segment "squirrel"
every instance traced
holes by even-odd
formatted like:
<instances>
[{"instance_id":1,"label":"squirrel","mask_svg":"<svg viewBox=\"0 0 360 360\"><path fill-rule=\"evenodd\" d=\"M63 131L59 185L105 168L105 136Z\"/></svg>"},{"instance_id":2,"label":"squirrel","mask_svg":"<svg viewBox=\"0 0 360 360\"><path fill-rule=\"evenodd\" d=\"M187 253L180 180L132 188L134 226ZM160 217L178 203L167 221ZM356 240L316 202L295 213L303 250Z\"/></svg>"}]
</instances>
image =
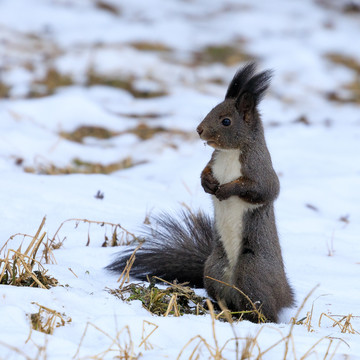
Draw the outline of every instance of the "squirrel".
<instances>
[{"instance_id":1,"label":"squirrel","mask_svg":"<svg viewBox=\"0 0 360 360\"><path fill-rule=\"evenodd\" d=\"M147 230L144 236L145 240L142 247L136 254L130 275L143 281L154 275L167 281L187 282L191 287L204 287L210 297L230 310L236 312L243 312L243 318L255 322L259 322L258 313L252 311L255 306L269 322L278 322L279 310L294 305L294 294L286 276L278 237L273 204L279 193L279 180L273 168L271 158L265 140L263 126L258 109L258 105L270 84L273 71L269 70L256 74L256 66L253 61L237 71L228 88L224 100L210 111L197 128L200 138L214 149L211 159L201 173L201 184L205 192L211 195L214 208L214 219L202 212L194 213L183 210L178 218L164 213L156 217L156 226ZM122 272L133 249L128 249L106 268L113 272Z\"/></svg>"}]
</instances>

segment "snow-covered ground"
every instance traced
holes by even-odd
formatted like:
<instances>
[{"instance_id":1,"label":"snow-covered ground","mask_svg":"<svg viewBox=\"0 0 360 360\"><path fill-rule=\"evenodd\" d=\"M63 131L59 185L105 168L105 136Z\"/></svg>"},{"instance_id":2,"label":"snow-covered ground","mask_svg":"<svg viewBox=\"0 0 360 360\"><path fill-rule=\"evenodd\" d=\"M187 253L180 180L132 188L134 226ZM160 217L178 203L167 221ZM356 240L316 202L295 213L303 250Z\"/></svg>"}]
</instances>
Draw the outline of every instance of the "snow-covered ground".
<instances>
[{"instance_id":1,"label":"snow-covered ground","mask_svg":"<svg viewBox=\"0 0 360 360\"><path fill-rule=\"evenodd\" d=\"M313 306L311 331L304 325L293 326L287 359L360 359L360 77L360 8L357 2L329 0L277 1L153 0L112 1L58 0L0 0L0 147L1 247L10 236L17 233L34 235L45 214L47 235L51 238L64 220L74 218L118 223L135 234L147 216L164 210L174 212L184 205L212 212L210 200L200 187L199 176L212 151L197 138L195 128L208 111L224 98L226 86L238 67L251 58L256 58L260 70L270 68L276 70L272 86L261 107L270 152L281 182L281 194L276 203L277 221L288 275L295 290L298 307L312 289L318 284L297 319L304 318ZM64 245L54 252L56 264L42 264L61 285L48 290L0 285L0 359L40 359L101 358L117 336L122 347L133 346L133 358L142 353L141 359L176 359L189 340L198 335L215 347L211 316L156 317L147 312L137 300L127 304L106 291L118 288L117 277L103 270L120 248L101 248L105 234L112 235L110 227L67 222L58 234ZM270 348L291 330L289 320L298 312L296 308L284 312L281 324L256 325L245 321L233 325L216 320L216 336L220 349L230 338L238 337L240 350L244 344L243 337L259 335L251 359L284 359L284 342ZM30 330L29 314L38 312L35 302L64 314L72 320L49 335ZM77 164L87 162L109 165L126 159L136 166L106 174L76 174ZM73 142L60 134L72 132L81 126L98 126L116 134L108 139L84 138L82 142ZM169 129L143 141L132 130L144 125ZM132 92L98 82L91 85L91 77L126 80ZM43 80L50 69L67 78L62 87L53 86ZM338 320L350 314L353 333L345 332L323 313ZM235 341L225 344L224 359L236 359ZM180 358L189 359L195 347L196 341L186 347ZM44 175L66 167L72 167L71 175ZM17 249L23 237L19 235L8 243L8 248ZM210 358L209 350L203 344L198 358ZM140 343L146 335L158 326L148 339L152 347ZM106 353L105 358L122 357L117 351ZM220 61L209 49L209 45L221 52ZM95 198L99 189L105 198ZM231 53L222 59L225 50Z\"/></svg>"}]
</instances>

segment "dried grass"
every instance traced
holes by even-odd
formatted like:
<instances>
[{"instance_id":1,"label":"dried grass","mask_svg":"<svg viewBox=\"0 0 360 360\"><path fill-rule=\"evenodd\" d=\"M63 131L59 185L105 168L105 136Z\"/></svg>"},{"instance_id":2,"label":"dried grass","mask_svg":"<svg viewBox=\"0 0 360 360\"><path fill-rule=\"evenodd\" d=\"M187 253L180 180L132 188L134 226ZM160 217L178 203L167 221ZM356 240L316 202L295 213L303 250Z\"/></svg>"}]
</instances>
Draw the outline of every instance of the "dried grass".
<instances>
[{"instance_id":1,"label":"dried grass","mask_svg":"<svg viewBox=\"0 0 360 360\"><path fill-rule=\"evenodd\" d=\"M132 134L136 135L139 139L143 140L147 140L152 138L158 134L164 134L174 136L180 136L185 139L192 137L192 132L182 131L184 130L170 129L165 127L159 126L150 126L145 123L141 122L136 126L124 131L115 131L107 129L103 127L95 126L81 126L71 132L60 132L60 136L68 140L80 143L83 143L86 137L90 137L100 139L109 139L113 137L128 134Z\"/></svg>"},{"instance_id":2,"label":"dried grass","mask_svg":"<svg viewBox=\"0 0 360 360\"><path fill-rule=\"evenodd\" d=\"M312 322L314 305L315 300L312 304L311 310L310 311L306 313L306 316L298 320L297 320L294 318L291 319L292 323L295 323L295 325L302 325L306 326L308 332L313 332L314 330L312 326Z\"/></svg>"},{"instance_id":3,"label":"dried grass","mask_svg":"<svg viewBox=\"0 0 360 360\"><path fill-rule=\"evenodd\" d=\"M169 47L159 42L152 42L138 41L136 42L132 42L130 45L134 48L141 51L161 52L170 52L171 50Z\"/></svg>"},{"instance_id":4,"label":"dried grass","mask_svg":"<svg viewBox=\"0 0 360 360\"><path fill-rule=\"evenodd\" d=\"M335 64L341 65L353 70L358 73L360 73L360 62L355 58L339 53L327 53L325 56L326 58Z\"/></svg>"},{"instance_id":5,"label":"dried grass","mask_svg":"<svg viewBox=\"0 0 360 360\"><path fill-rule=\"evenodd\" d=\"M119 289L108 289L108 292L124 301L140 300L142 303L144 308L153 314L160 316L181 316L185 314L202 315L209 313L204 307L206 300L206 298L196 295L193 289L183 284L170 283L158 277L154 277L148 286L132 283L124 287L125 282L129 280L129 272L135 259L135 253L141 245L133 252L122 274L119 279L120 284ZM165 289L161 289L155 286L155 280L171 285Z\"/></svg>"},{"instance_id":6,"label":"dried grass","mask_svg":"<svg viewBox=\"0 0 360 360\"><path fill-rule=\"evenodd\" d=\"M101 0L96 0L95 4L96 8L101 9L99 10L105 11L111 14L116 16L120 16L121 15L121 11L120 9L109 2Z\"/></svg>"},{"instance_id":7,"label":"dried grass","mask_svg":"<svg viewBox=\"0 0 360 360\"><path fill-rule=\"evenodd\" d=\"M215 325L216 316L213 305L209 299L206 299L207 306L209 310L211 318L211 322L213 345L210 345L206 339L200 335L195 336L188 341L181 350L177 358L177 360L181 359L184 352L188 347L194 343L196 343L189 357L188 358L189 360L198 359L203 356L203 349L205 348L207 352L208 359L221 360L227 360L223 353L227 348L228 344L235 341L236 347L235 359L239 359L238 346L238 340L246 340L246 350L243 350L241 359L248 359L248 351L251 346L247 343L251 341L250 338L232 338L228 340L220 347L216 332Z\"/></svg>"},{"instance_id":8,"label":"dried grass","mask_svg":"<svg viewBox=\"0 0 360 360\"><path fill-rule=\"evenodd\" d=\"M141 358L141 353L137 354L135 353L134 346L129 326L124 326L119 332L118 330L114 337L94 324L89 322L86 325L80 341L76 352L73 357L73 359L94 359L99 360L103 359L107 355L112 355L114 359L125 360L135 360ZM83 357L79 357L80 351L88 330L91 326L93 328L110 340L111 342L107 349L96 354L89 356ZM153 332L147 337L146 342L149 337Z\"/></svg>"},{"instance_id":9,"label":"dried grass","mask_svg":"<svg viewBox=\"0 0 360 360\"><path fill-rule=\"evenodd\" d=\"M292 321L288 335L283 339L285 343L284 359L286 359L288 351L289 351L289 345L291 339L293 346L293 351L295 355L295 347L292 335L293 329L296 323L296 319L298 318L306 303L315 290L320 286L318 285L316 285L308 294L304 299L297 312L294 318L294 321Z\"/></svg>"},{"instance_id":10,"label":"dried grass","mask_svg":"<svg viewBox=\"0 0 360 360\"><path fill-rule=\"evenodd\" d=\"M142 140L147 140L153 138L155 135L160 134L164 134L174 136L180 136L185 139L187 139L191 138L192 134L192 132L188 132L183 130L175 129L171 129L160 126L154 127L148 126L147 124L143 123L139 123L137 126L131 129L125 131L122 133L129 133L133 134L137 136Z\"/></svg>"},{"instance_id":11,"label":"dried grass","mask_svg":"<svg viewBox=\"0 0 360 360\"><path fill-rule=\"evenodd\" d=\"M344 315L334 315L323 313L320 316L318 325L321 327L321 322L324 317L332 321L333 322L332 327L339 327L341 333L345 333L356 334L360 335L360 332L354 329L350 321L354 318L360 318L360 316L353 316L352 314ZM335 318L340 318L338 319Z\"/></svg>"},{"instance_id":12,"label":"dried grass","mask_svg":"<svg viewBox=\"0 0 360 360\"><path fill-rule=\"evenodd\" d=\"M241 320L244 315L247 314L251 314L257 317L258 323L265 323L267 320L263 313L261 311L261 307L259 308L257 307L247 294L246 294L241 290L235 286L208 276L206 276L206 278L220 283L233 289L240 293L243 297L245 297L253 309L254 310L246 311L241 311L231 314L236 314L240 315L239 321L240 320Z\"/></svg>"},{"instance_id":13,"label":"dried grass","mask_svg":"<svg viewBox=\"0 0 360 360\"><path fill-rule=\"evenodd\" d=\"M137 251L141 248L142 244L139 244L134 250L132 254L128 260L127 259L126 265L118 280L116 280L120 283L119 288L120 292L123 288L124 284L129 282L129 276L131 268L132 267L135 260L135 255Z\"/></svg>"},{"instance_id":14,"label":"dried grass","mask_svg":"<svg viewBox=\"0 0 360 360\"><path fill-rule=\"evenodd\" d=\"M165 117L171 116L173 114L169 113L159 113L155 112L137 113L130 113L114 112L116 111L112 112L112 113L118 116L124 117L132 119L147 120L159 119Z\"/></svg>"},{"instance_id":15,"label":"dried grass","mask_svg":"<svg viewBox=\"0 0 360 360\"><path fill-rule=\"evenodd\" d=\"M239 64L239 63L254 60L254 56L251 55L244 50L243 49L243 44L240 43L236 45L211 45L206 47L201 50L194 53L193 65L197 66L205 64L217 63L221 63L227 66L231 66Z\"/></svg>"},{"instance_id":16,"label":"dried grass","mask_svg":"<svg viewBox=\"0 0 360 360\"><path fill-rule=\"evenodd\" d=\"M36 258L38 252L41 245L44 245L43 256L48 264L54 258L49 246L43 243L46 236L46 232L41 233L45 222L46 218L44 217L35 235L33 236L22 234L15 234L7 240L1 249L0 252L7 255L0 259L0 267L1 271L0 276L0 284L19 286L39 287L45 289L49 288L57 285L58 281L50 276L46 275L46 271L41 264ZM20 235L31 238L31 240L25 251L20 250L22 246L21 244L18 250L10 249L6 250L7 246L13 238ZM34 270L36 264L38 269L39 270Z\"/></svg>"},{"instance_id":17,"label":"dried grass","mask_svg":"<svg viewBox=\"0 0 360 360\"><path fill-rule=\"evenodd\" d=\"M90 229L91 223L103 227L110 227L112 236L108 237L105 232L105 236L104 241L101 247L128 245L140 240L134 235L119 224L108 222L83 219L71 218L73 219L68 219L62 222L56 231L54 235L50 241L50 246L54 247L57 244L61 243L65 240L59 240L59 233L63 226L69 222L75 223L75 228L79 228L78 227L80 223L84 223L88 224L88 234L86 246L89 246L91 240L90 237Z\"/></svg>"},{"instance_id":18,"label":"dried grass","mask_svg":"<svg viewBox=\"0 0 360 360\"><path fill-rule=\"evenodd\" d=\"M70 132L61 131L60 136L68 140L80 143L83 143L84 138L89 137L100 139L107 139L111 138L120 134L119 132L112 131L100 126L91 126L87 125L87 126L83 125L75 129L74 131Z\"/></svg>"},{"instance_id":19,"label":"dried grass","mask_svg":"<svg viewBox=\"0 0 360 360\"><path fill-rule=\"evenodd\" d=\"M55 328L63 326L67 323L71 323L71 318L66 318L66 314L61 314L54 310L34 302L32 304L38 305L39 309L37 313L28 314L31 322L31 330L34 330L42 332L46 334L53 334ZM30 339L31 335L31 331L28 339L26 342Z\"/></svg>"},{"instance_id":20,"label":"dried grass","mask_svg":"<svg viewBox=\"0 0 360 360\"><path fill-rule=\"evenodd\" d=\"M73 79L68 75L61 74L58 70L51 66L47 68L44 77L36 80L31 84L31 89L28 95L28 98L37 98L47 96L54 94L57 88L67 86L73 85Z\"/></svg>"},{"instance_id":21,"label":"dried grass","mask_svg":"<svg viewBox=\"0 0 360 360\"><path fill-rule=\"evenodd\" d=\"M136 78L132 76L116 76L107 76L96 72L94 68L90 67L87 72L87 79L86 86L103 85L120 89L122 89L128 92L136 98L151 98L160 97L168 95L167 91L163 90L141 90L136 87L135 82Z\"/></svg>"},{"instance_id":22,"label":"dried grass","mask_svg":"<svg viewBox=\"0 0 360 360\"><path fill-rule=\"evenodd\" d=\"M8 349L19 356L20 356L27 360L32 360L39 359L39 357L37 356L33 358L34 357L31 357L27 354L21 349L19 347L13 346L4 342L0 339L0 345ZM1 359L3 359L2 357Z\"/></svg>"},{"instance_id":23,"label":"dried grass","mask_svg":"<svg viewBox=\"0 0 360 360\"><path fill-rule=\"evenodd\" d=\"M350 93L349 97L341 95L336 91L332 91L327 94L327 98L332 101L343 103L351 103L360 104L360 63L357 59L338 53L329 53L325 55L328 60L335 64L343 66L355 72L353 81L349 82L342 87Z\"/></svg>"},{"instance_id":24,"label":"dried grass","mask_svg":"<svg viewBox=\"0 0 360 360\"><path fill-rule=\"evenodd\" d=\"M10 93L11 87L6 84L0 80L0 99L8 98L10 97Z\"/></svg>"},{"instance_id":25,"label":"dried grass","mask_svg":"<svg viewBox=\"0 0 360 360\"><path fill-rule=\"evenodd\" d=\"M24 167L24 171L28 173L33 173L45 175L56 175L79 174L109 174L118 171L130 168L145 163L145 161L134 161L130 156L125 158L105 165L101 163L84 161L78 158L74 158L71 163L71 164L61 167L51 163L39 163L32 166L28 166Z\"/></svg>"},{"instance_id":26,"label":"dried grass","mask_svg":"<svg viewBox=\"0 0 360 360\"><path fill-rule=\"evenodd\" d=\"M211 317L212 343L200 335L192 337L184 346L179 353L177 359L184 359L185 351L189 354L185 357L190 360L200 359L205 354L209 359L220 360L227 358L229 352L234 352L234 359L240 360L253 359L262 360L267 354L276 352L279 359L286 360L291 352L294 359L305 360L317 352L318 344L328 341L328 345L322 360L332 360L342 340L331 337L324 337L319 339L300 356L295 349L296 341L293 334L293 330L296 325L305 325L310 333L314 330L312 326L314 303L306 316L301 319L297 320L307 301L314 291L316 287L306 296L291 324L287 335L283 335L280 330L272 328L281 335L280 339L266 349L261 349L259 337L262 331L271 327L264 324L254 336L240 337L236 335L234 324L234 315L220 302L221 312L216 312L210 300L195 295L194 291L183 284L169 283L160 278L153 278L169 285L167 289L159 289L152 283L148 286L133 284L125 285L129 280L129 272L141 243L133 253L119 280L119 289L108 291L125 300L141 300L146 308L154 314L165 316L180 316L186 313L197 315L209 313ZM23 234L17 234L10 238L2 248L0 252L5 251L9 241L16 236L30 237L30 242L24 252L8 249L6 258L2 259L1 282L12 277L15 268L18 275L30 277L33 283L31 286L47 287L39 280L32 268L36 265L41 266L35 258L47 235L43 230L45 222L44 218L34 236ZM142 354L135 351L129 327L125 326L113 336L91 323L87 323L76 352L73 358L79 359L80 351L90 326L110 340L110 345L103 351L88 357L94 359L101 359L105 356L112 355L118 359L134 360L140 358ZM52 239L47 238L46 245L47 252L51 252L57 238L65 223L74 222L76 228L82 223L111 227L112 239L108 239L108 245L126 244L138 240L135 235L126 230L118 224L80 219L68 219L60 224ZM39 308L39 312L29 315L31 322L31 329L51 335L56 327L63 326L71 320L58 312L42 305L35 303ZM353 327L351 322L356 316L331 315L322 313L319 320L319 328L323 323L325 319L332 321L332 326L340 329L341 333L360 334ZM144 320L142 330L141 341L138 347L142 347L146 351L155 348L149 341L152 334L158 329L158 325ZM226 319L232 328L234 336L222 344L218 340L215 326L218 319ZM26 359L31 359L22 350L10 345L4 344L0 341L1 345L10 349ZM247 297L260 322L266 321L259 308ZM226 283L220 282L239 292L246 297L239 289ZM44 354L47 346L38 347L39 353ZM87 246L90 243L89 228ZM118 233L122 234L119 240ZM28 340L32 337L30 332ZM334 346L336 339L338 343ZM16 275L15 280L19 281ZM214 281L220 281L210 278Z\"/></svg>"},{"instance_id":27,"label":"dried grass","mask_svg":"<svg viewBox=\"0 0 360 360\"><path fill-rule=\"evenodd\" d=\"M139 345L139 349L142 346L144 346L144 349L147 350L151 350L155 347L149 342L149 337L158 329L158 325L155 324L146 320L143 320L142 335L142 340ZM151 331L147 334L146 333L146 325L148 326L152 326L152 327Z\"/></svg>"}]
</instances>

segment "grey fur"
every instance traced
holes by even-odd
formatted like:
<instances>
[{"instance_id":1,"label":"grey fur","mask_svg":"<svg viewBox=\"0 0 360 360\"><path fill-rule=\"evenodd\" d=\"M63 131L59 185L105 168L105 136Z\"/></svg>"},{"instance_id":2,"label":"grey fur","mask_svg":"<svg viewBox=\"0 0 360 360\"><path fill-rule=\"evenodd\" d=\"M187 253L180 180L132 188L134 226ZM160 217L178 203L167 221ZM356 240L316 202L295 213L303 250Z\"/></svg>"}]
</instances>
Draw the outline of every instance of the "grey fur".
<instances>
[{"instance_id":1,"label":"grey fur","mask_svg":"<svg viewBox=\"0 0 360 360\"><path fill-rule=\"evenodd\" d=\"M255 75L255 63L250 63L236 73L227 91L225 100L213 109L209 113L197 128L200 137L215 149L211 159L201 174L201 183L205 191L213 196L216 217L220 210L224 209L222 222L214 222L202 214L183 213L180 221L168 215L164 215L158 219L155 230L148 233L143 247L136 259L130 275L143 279L148 275L156 275L167 280L189 281L192 286L204 286L210 296L214 299L221 302L232 311L252 310L248 300L239 292L228 286L207 278L208 276L237 287L244 293L258 306L269 321L278 322L278 312L284 307L292 306L294 302L293 292L288 282L284 268L275 220L273 204L279 193L279 180L273 168L270 155L266 145L263 128L257 106L269 84L271 72L267 71ZM223 184L214 174L213 170L220 160L226 157L230 150L239 151L239 177ZM131 250L108 266L111 271L122 271ZM241 230L235 237L225 238L227 233L221 226L232 226L235 221ZM236 250L235 261L230 261L228 243ZM235 220L227 223L227 210ZM251 314L245 317L252 321L257 321L257 317ZM232 212L233 203L237 212Z\"/></svg>"},{"instance_id":2,"label":"grey fur","mask_svg":"<svg viewBox=\"0 0 360 360\"><path fill-rule=\"evenodd\" d=\"M168 281L176 280L180 282L189 282L191 286L198 287L204 287L203 277L205 262L211 253L214 245L214 232L212 219L208 216L201 212L195 214L183 211L177 216L172 216L164 213L152 219L153 227L146 226L142 235L145 240L141 249L136 252L135 261L131 269L131 275L141 280L145 280L149 277L156 276ZM107 266L108 270L118 273L123 270L134 249L132 246L130 249L120 253L118 258L114 262Z\"/></svg>"}]
</instances>

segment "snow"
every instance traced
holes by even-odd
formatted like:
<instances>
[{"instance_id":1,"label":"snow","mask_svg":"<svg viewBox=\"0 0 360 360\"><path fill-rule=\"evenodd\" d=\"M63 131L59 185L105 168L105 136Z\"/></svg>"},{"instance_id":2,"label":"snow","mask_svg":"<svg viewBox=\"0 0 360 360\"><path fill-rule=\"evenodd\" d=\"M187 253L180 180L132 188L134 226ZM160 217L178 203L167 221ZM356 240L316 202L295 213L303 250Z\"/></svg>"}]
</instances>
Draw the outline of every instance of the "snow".
<instances>
[{"instance_id":1,"label":"snow","mask_svg":"<svg viewBox=\"0 0 360 360\"><path fill-rule=\"evenodd\" d=\"M256 325L245 321L232 325L219 321L215 323L216 337L220 348L236 334L241 349L246 336L259 334L257 340L261 351L268 349L291 330L290 320L311 290L318 285L300 312L298 320L313 309L310 333L304 324L292 328L295 352L290 344L287 358L329 359L336 348L334 359L360 359L360 238L360 120L359 103L330 102L325 95L333 91L346 98L350 93L344 86L360 76L353 70L331 62L324 55L333 52L349 56L360 64L359 14L340 11L347 2L305 0L300 2L280 0L270 2L228 0L224 2L198 0L109 2L119 10L117 14L98 8L95 1L55 0L1 0L0 5L0 81L11 87L9 98L0 99L1 240L0 249L9 237L17 233L34 235L42 219L46 215L45 229L51 238L64 220L75 218L117 223L137 234L146 216L163 211L176 212L183 205L211 212L211 201L200 186L199 175L212 153L197 137L195 128L210 109L223 99L227 84L240 64L193 64L194 54L210 44L238 45L258 59L259 69L274 68L275 74L271 88L261 107L268 145L281 182L281 192L276 204L277 222L288 276L296 292L297 307L283 311L281 324ZM107 352L117 334L122 347L133 343L134 355L141 353L143 359L177 359L182 349L181 359L189 359L197 341L183 347L198 334L215 347L211 316L156 317L147 312L138 301L125 303L105 290L118 288L117 277L103 270L120 248L103 248L104 234L111 235L110 227L67 222L58 233L64 245L54 252L56 264L42 264L61 285L48 290L0 285L0 359L59 359L99 357L112 358L120 352ZM107 175L88 174L46 175L25 173L22 168L53 164L59 167L67 166L74 158L107 164L129 157L144 164ZM129 133L102 140L88 138L81 144L59 137L60 131L72 131L81 126L99 126L121 133L142 123L190 132L188 136L159 134L145 141ZM133 78L136 89L167 92L165 96L146 99L136 98L126 91L101 85L85 87L87 73L91 67L104 76ZM28 98L30 84L43 76L49 66L74 79L75 85L57 89L54 94L41 98ZM38 312L35 302L57 311L72 320L48 335L31 329L27 314ZM323 315L319 327L319 320L322 313L332 316L354 314L351 323L357 334L344 333ZM137 42L149 42L167 47L168 51L141 51L131 45ZM264 354L263 359L284 359L283 342ZM235 342L228 342L223 353L225 359L236 359ZM147 334L158 326L148 340L152 347L141 346L143 325ZM23 238L19 235L9 242L8 248L17 249ZM210 358L207 348L202 345L200 358ZM301 117L306 118L311 124L295 122ZM105 199L94 198L99 189ZM327 358L329 339L334 339ZM256 358L258 351L255 346L252 358Z\"/></svg>"}]
</instances>

